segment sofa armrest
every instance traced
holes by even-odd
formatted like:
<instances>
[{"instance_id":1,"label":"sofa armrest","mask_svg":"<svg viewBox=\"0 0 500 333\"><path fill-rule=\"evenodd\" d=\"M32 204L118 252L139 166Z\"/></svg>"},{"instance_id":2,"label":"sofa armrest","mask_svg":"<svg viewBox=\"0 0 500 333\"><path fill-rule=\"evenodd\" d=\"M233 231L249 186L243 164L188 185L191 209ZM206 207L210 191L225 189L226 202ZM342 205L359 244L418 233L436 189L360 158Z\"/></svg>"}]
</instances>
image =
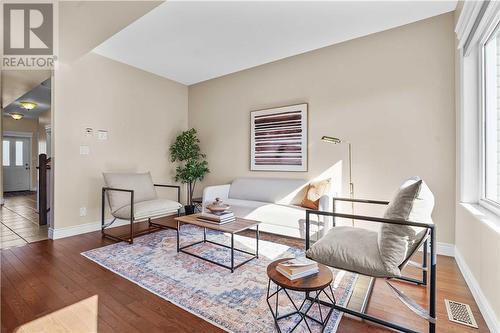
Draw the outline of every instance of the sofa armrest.
<instances>
[{"instance_id":1,"label":"sofa armrest","mask_svg":"<svg viewBox=\"0 0 500 333\"><path fill-rule=\"evenodd\" d=\"M219 198L224 201L228 199L229 190L230 188L230 184L225 184L223 185L209 186L205 187L203 191L202 201L203 207L206 202L207 202L215 200L215 198Z\"/></svg>"},{"instance_id":2,"label":"sofa armrest","mask_svg":"<svg viewBox=\"0 0 500 333\"><path fill-rule=\"evenodd\" d=\"M331 205L332 199L330 195L322 195L319 200L318 208L319 209L317 210L330 212L331 210ZM322 232L323 233L322 235L326 234L332 227L332 222L333 218L329 216L318 216L318 220L324 223L324 228Z\"/></svg>"},{"instance_id":3,"label":"sofa armrest","mask_svg":"<svg viewBox=\"0 0 500 333\"><path fill-rule=\"evenodd\" d=\"M330 211L330 207L331 197L328 195L322 195L319 200L318 210L323 211Z\"/></svg>"}]
</instances>

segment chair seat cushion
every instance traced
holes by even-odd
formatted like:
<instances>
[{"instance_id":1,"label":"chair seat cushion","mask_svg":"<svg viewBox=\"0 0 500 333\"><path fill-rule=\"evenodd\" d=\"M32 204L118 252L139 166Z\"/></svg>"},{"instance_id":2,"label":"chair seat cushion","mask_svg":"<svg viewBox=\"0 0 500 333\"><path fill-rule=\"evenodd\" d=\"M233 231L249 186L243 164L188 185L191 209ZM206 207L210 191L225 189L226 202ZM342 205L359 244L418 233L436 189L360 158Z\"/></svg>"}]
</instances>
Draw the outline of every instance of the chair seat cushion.
<instances>
[{"instance_id":1,"label":"chair seat cushion","mask_svg":"<svg viewBox=\"0 0 500 333\"><path fill-rule=\"evenodd\" d=\"M155 200L142 201L134 204L134 220L137 221L164 216L177 212L182 206L181 204L175 201L170 200L166 199L153 199ZM112 213L114 217L122 219L130 219L130 204L123 207Z\"/></svg>"},{"instance_id":2,"label":"chair seat cushion","mask_svg":"<svg viewBox=\"0 0 500 333\"><path fill-rule=\"evenodd\" d=\"M381 259L378 244L378 233L367 229L342 226L333 228L323 237L312 246L307 252L308 257L318 262L335 268L359 273L365 275L377 277L396 277L401 275L387 270Z\"/></svg>"}]
</instances>

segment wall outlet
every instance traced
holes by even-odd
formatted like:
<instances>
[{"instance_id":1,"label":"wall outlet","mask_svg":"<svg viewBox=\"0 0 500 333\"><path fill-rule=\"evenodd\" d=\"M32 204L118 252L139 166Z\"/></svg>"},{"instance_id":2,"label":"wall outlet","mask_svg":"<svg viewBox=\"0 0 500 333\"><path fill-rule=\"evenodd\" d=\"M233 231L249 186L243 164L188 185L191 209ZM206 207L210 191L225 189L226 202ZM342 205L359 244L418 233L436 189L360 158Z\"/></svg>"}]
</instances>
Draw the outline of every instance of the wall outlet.
<instances>
[{"instance_id":1,"label":"wall outlet","mask_svg":"<svg viewBox=\"0 0 500 333\"><path fill-rule=\"evenodd\" d=\"M86 207L81 207L80 210L80 217L83 217L87 215L87 211Z\"/></svg>"}]
</instances>

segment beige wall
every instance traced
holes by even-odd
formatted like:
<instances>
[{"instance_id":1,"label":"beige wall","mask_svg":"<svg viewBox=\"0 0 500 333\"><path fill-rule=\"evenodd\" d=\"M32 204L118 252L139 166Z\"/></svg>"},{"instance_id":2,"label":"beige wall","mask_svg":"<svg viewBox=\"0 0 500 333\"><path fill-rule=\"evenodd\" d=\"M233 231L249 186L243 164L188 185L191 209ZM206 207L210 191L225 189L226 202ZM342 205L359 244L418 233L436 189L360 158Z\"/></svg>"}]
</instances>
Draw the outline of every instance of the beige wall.
<instances>
[{"instance_id":1,"label":"beige wall","mask_svg":"<svg viewBox=\"0 0 500 333\"><path fill-rule=\"evenodd\" d=\"M353 175L357 197L388 199L404 177L419 175L426 180L436 196L435 221L438 226L438 242L454 243L455 143L454 84L454 49L453 14L449 13L394 29L364 37L191 86L189 90L189 126L199 129L203 149L207 156L212 171L204 181L204 185L228 182L239 176L316 177L342 160L346 172L346 147L325 144L320 141L321 135L333 135L349 140L353 145ZM250 140L249 119L251 110L304 102L309 103L309 171L305 173L277 173L251 172L249 168Z\"/></svg>"},{"instance_id":2,"label":"beige wall","mask_svg":"<svg viewBox=\"0 0 500 333\"><path fill-rule=\"evenodd\" d=\"M476 281L469 285L470 289L479 287L482 293L480 300L476 299L477 303L485 304L488 303L492 311L489 315L496 316L496 322L497 328L500 323L500 289L497 287L500 280L500 230L498 217L494 217L484 212L459 203L457 204L456 219L456 235L455 239L456 253L456 260L466 264L467 273L463 271L463 267L461 264L462 272L469 280L471 277ZM486 318L486 312L482 315Z\"/></svg>"},{"instance_id":3,"label":"beige wall","mask_svg":"<svg viewBox=\"0 0 500 333\"><path fill-rule=\"evenodd\" d=\"M32 157L31 170L31 188L32 190L36 189L37 183L37 170L36 168L38 164L38 119L32 119L24 118L20 120L15 120L12 118L7 116L3 116L3 133L6 131L23 132L32 133L32 144L31 153Z\"/></svg>"},{"instance_id":4,"label":"beige wall","mask_svg":"<svg viewBox=\"0 0 500 333\"><path fill-rule=\"evenodd\" d=\"M56 229L100 221L100 197L102 182L102 172L119 171L127 172L151 171L154 181L171 184L174 170L169 161L168 147L178 133L187 128L188 88L183 85L114 61L95 54L89 53L70 65L61 66L55 74L55 103L53 129L55 172L54 209L54 221ZM100 141L95 137L87 137L84 130L88 127L98 130L107 130L110 138L106 141ZM89 145L90 155L79 155L79 145ZM87 216L79 217L79 207L87 207Z\"/></svg>"}]
</instances>

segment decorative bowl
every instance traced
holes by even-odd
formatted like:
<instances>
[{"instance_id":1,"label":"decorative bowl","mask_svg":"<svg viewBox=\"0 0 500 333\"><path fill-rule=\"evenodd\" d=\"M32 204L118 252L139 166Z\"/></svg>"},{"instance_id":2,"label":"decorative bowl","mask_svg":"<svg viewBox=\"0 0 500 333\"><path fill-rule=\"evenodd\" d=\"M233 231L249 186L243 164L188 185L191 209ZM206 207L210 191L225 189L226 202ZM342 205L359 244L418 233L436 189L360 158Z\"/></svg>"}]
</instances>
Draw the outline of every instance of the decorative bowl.
<instances>
[{"instance_id":1,"label":"decorative bowl","mask_svg":"<svg viewBox=\"0 0 500 333\"><path fill-rule=\"evenodd\" d=\"M221 213L225 211L230 208L230 206L226 204L223 203L220 199L221 198L216 198L215 201L205 207L211 212L214 213Z\"/></svg>"}]
</instances>

